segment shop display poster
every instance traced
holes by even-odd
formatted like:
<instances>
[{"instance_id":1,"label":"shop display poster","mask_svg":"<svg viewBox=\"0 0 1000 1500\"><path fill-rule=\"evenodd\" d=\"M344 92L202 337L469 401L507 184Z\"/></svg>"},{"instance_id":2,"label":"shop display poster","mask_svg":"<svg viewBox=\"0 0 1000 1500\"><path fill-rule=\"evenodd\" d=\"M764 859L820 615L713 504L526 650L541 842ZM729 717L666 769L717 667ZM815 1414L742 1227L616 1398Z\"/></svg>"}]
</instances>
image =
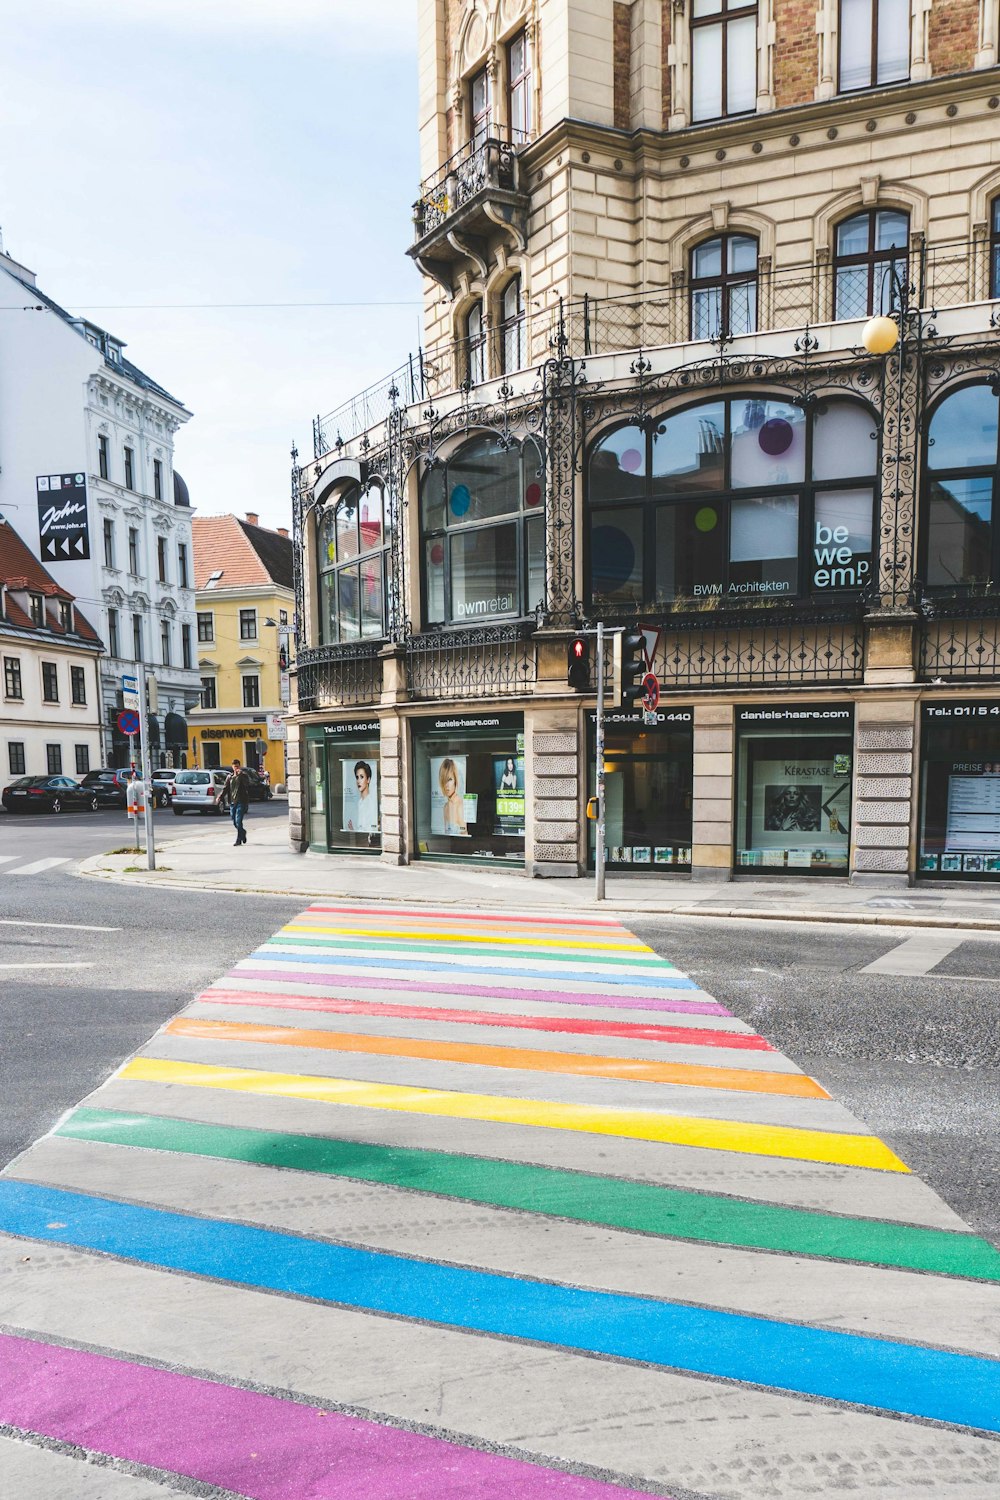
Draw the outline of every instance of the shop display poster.
<instances>
[{"instance_id":1,"label":"shop display poster","mask_svg":"<svg viewBox=\"0 0 1000 1500\"><path fill-rule=\"evenodd\" d=\"M948 779L948 800L945 844L949 851L974 851L993 855L1000 851L1000 774L992 773L974 774L951 774ZM980 867L966 865L966 869L977 871Z\"/></svg>"},{"instance_id":2,"label":"shop display poster","mask_svg":"<svg viewBox=\"0 0 1000 1500\"><path fill-rule=\"evenodd\" d=\"M430 757L428 764L431 786L431 809L430 832L433 837L470 837L467 823L476 821L478 797L466 794L467 776L467 756L463 754Z\"/></svg>"},{"instance_id":3,"label":"shop display poster","mask_svg":"<svg viewBox=\"0 0 1000 1500\"><path fill-rule=\"evenodd\" d=\"M831 758L812 760L802 758L794 761L762 760L754 763L750 842L754 848L766 849L787 848L790 844L821 843L836 849L840 840L846 853L849 836L850 794L850 775L836 770L836 762ZM789 834L815 835L814 839L788 839Z\"/></svg>"},{"instance_id":4,"label":"shop display poster","mask_svg":"<svg viewBox=\"0 0 1000 1500\"><path fill-rule=\"evenodd\" d=\"M493 769L497 831L503 834L524 836L525 828L525 781L524 760L522 756L493 756Z\"/></svg>"},{"instance_id":5,"label":"shop display poster","mask_svg":"<svg viewBox=\"0 0 1000 1500\"><path fill-rule=\"evenodd\" d=\"M369 760L352 758L341 759L342 793L342 831L358 833L373 833L379 830L378 794L378 762L374 758Z\"/></svg>"}]
</instances>

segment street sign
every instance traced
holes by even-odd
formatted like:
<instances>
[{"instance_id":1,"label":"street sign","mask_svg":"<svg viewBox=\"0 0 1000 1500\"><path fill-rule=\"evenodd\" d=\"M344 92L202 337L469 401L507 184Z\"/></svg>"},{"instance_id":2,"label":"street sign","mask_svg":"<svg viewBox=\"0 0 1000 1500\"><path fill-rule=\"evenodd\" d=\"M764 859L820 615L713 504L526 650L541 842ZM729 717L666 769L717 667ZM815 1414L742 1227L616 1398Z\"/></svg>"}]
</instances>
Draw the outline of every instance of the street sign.
<instances>
[{"instance_id":1,"label":"street sign","mask_svg":"<svg viewBox=\"0 0 1000 1500\"><path fill-rule=\"evenodd\" d=\"M117 717L117 723L120 730L124 735L131 736L139 732L140 726L139 714L135 711L127 709L120 712Z\"/></svg>"},{"instance_id":2,"label":"street sign","mask_svg":"<svg viewBox=\"0 0 1000 1500\"><path fill-rule=\"evenodd\" d=\"M290 703L291 696L290 687L290 675L289 671L285 670L280 672L279 683L279 695L281 703L286 705Z\"/></svg>"},{"instance_id":3,"label":"street sign","mask_svg":"<svg viewBox=\"0 0 1000 1500\"><path fill-rule=\"evenodd\" d=\"M658 677L650 670L642 679L642 685L643 693L641 701L644 708L649 711L655 711L658 706L660 697L660 687Z\"/></svg>"},{"instance_id":4,"label":"street sign","mask_svg":"<svg viewBox=\"0 0 1000 1500\"><path fill-rule=\"evenodd\" d=\"M660 630L654 627L646 626L640 624L638 629L643 638L645 659L647 672L652 674L656 652L660 638Z\"/></svg>"},{"instance_id":5,"label":"street sign","mask_svg":"<svg viewBox=\"0 0 1000 1500\"><path fill-rule=\"evenodd\" d=\"M121 684L123 703L123 708L136 711L140 710L140 704L137 678L132 676L122 676Z\"/></svg>"}]
</instances>

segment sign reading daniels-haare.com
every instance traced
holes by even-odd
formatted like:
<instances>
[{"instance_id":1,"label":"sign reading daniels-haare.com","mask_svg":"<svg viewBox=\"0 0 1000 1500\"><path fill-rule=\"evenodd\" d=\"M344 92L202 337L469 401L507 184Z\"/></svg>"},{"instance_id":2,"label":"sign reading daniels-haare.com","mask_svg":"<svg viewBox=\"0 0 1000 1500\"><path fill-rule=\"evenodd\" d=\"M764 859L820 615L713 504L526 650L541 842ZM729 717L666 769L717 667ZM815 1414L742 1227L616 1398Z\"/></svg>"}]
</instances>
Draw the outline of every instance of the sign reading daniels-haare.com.
<instances>
[{"instance_id":1,"label":"sign reading daniels-haare.com","mask_svg":"<svg viewBox=\"0 0 1000 1500\"><path fill-rule=\"evenodd\" d=\"M85 475L81 473L43 475L36 478L40 548L42 561L86 560L90 557L86 483Z\"/></svg>"}]
</instances>

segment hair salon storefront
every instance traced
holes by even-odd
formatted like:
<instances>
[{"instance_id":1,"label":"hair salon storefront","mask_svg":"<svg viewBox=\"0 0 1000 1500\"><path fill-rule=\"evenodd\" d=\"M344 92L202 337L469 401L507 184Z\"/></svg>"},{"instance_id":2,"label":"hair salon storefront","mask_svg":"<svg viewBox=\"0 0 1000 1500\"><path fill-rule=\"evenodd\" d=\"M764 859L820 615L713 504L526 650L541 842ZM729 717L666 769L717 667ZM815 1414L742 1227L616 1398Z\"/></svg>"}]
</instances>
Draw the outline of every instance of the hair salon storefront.
<instances>
[{"instance_id":1,"label":"hair salon storefront","mask_svg":"<svg viewBox=\"0 0 1000 1500\"><path fill-rule=\"evenodd\" d=\"M410 720L416 856L425 858L487 861L518 865L524 864L526 803L524 716L518 713L475 716L453 716Z\"/></svg>"},{"instance_id":2,"label":"hair salon storefront","mask_svg":"<svg viewBox=\"0 0 1000 1500\"><path fill-rule=\"evenodd\" d=\"M304 798L309 848L313 850L378 854L381 850L380 793L380 726L378 718L307 726L305 731Z\"/></svg>"},{"instance_id":3,"label":"hair salon storefront","mask_svg":"<svg viewBox=\"0 0 1000 1500\"><path fill-rule=\"evenodd\" d=\"M921 774L920 779L918 873L920 879L1000 881L1000 700L926 700L921 707Z\"/></svg>"},{"instance_id":4,"label":"hair salon storefront","mask_svg":"<svg viewBox=\"0 0 1000 1500\"><path fill-rule=\"evenodd\" d=\"M660 707L654 723L645 723L641 713L612 712L605 715L605 841L607 870L617 873L644 873L691 872L693 764L692 708L671 706ZM596 792L596 712L588 713L589 796ZM588 864L594 868L596 824L588 821Z\"/></svg>"}]
</instances>

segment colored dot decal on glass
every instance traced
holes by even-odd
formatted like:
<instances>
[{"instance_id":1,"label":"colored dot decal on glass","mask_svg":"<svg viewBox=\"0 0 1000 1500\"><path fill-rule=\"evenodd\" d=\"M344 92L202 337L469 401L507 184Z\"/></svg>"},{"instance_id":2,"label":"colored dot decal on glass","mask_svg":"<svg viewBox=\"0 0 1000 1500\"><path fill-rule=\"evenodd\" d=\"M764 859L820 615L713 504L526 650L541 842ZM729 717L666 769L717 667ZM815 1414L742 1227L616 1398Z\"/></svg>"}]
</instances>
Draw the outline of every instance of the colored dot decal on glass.
<instances>
[{"instance_id":1,"label":"colored dot decal on glass","mask_svg":"<svg viewBox=\"0 0 1000 1500\"><path fill-rule=\"evenodd\" d=\"M608 525L595 527L591 539L593 562L592 570L594 587L599 594L613 593L629 582L634 570L636 559L635 549L632 540L618 527Z\"/></svg>"},{"instance_id":2,"label":"colored dot decal on glass","mask_svg":"<svg viewBox=\"0 0 1000 1500\"><path fill-rule=\"evenodd\" d=\"M443 563L444 557L444 548L442 542L435 542L430 549L430 560L433 565L439 566Z\"/></svg>"},{"instance_id":3,"label":"colored dot decal on glass","mask_svg":"<svg viewBox=\"0 0 1000 1500\"><path fill-rule=\"evenodd\" d=\"M640 450L635 448L630 448L623 451L620 458L620 464L621 468L629 472L634 473L642 468L643 456Z\"/></svg>"},{"instance_id":4,"label":"colored dot decal on glass","mask_svg":"<svg viewBox=\"0 0 1000 1500\"><path fill-rule=\"evenodd\" d=\"M452 489L450 497L450 507L453 514L457 517L464 516L469 510L471 503L471 495L467 486L459 484Z\"/></svg>"},{"instance_id":5,"label":"colored dot decal on glass","mask_svg":"<svg viewBox=\"0 0 1000 1500\"><path fill-rule=\"evenodd\" d=\"M759 432L758 441L761 450L769 456L776 457L787 452L792 443L794 435L791 424L783 418L772 418L764 423Z\"/></svg>"},{"instance_id":6,"label":"colored dot decal on glass","mask_svg":"<svg viewBox=\"0 0 1000 1500\"><path fill-rule=\"evenodd\" d=\"M525 490L525 502L530 507L536 507L541 503L542 497L542 492L540 484L536 483L530 483Z\"/></svg>"},{"instance_id":7,"label":"colored dot decal on glass","mask_svg":"<svg viewBox=\"0 0 1000 1500\"><path fill-rule=\"evenodd\" d=\"M702 507L695 513L695 525L698 530L705 533L714 530L718 523L718 515L715 509L711 507Z\"/></svg>"}]
</instances>

